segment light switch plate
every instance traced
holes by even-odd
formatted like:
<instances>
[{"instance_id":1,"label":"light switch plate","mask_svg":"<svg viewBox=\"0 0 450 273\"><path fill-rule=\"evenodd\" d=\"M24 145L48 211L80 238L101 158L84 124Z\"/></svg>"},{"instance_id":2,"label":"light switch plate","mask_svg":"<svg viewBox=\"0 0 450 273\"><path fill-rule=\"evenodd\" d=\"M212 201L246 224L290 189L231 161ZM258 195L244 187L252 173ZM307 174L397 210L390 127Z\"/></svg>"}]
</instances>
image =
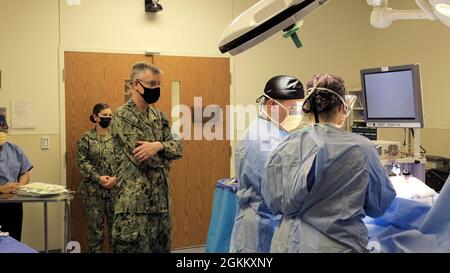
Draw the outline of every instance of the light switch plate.
<instances>
[{"instance_id":1,"label":"light switch plate","mask_svg":"<svg viewBox=\"0 0 450 273\"><path fill-rule=\"evenodd\" d=\"M41 139L41 149L50 149L50 140L48 136L43 136Z\"/></svg>"}]
</instances>

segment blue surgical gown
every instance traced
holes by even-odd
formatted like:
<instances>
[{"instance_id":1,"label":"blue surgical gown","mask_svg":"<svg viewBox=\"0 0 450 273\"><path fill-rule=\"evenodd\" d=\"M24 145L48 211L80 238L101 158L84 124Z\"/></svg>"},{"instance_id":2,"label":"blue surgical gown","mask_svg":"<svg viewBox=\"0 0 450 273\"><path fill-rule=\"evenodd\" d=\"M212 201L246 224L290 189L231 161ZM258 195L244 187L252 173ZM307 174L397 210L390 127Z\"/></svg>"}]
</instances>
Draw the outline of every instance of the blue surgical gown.
<instances>
[{"instance_id":1,"label":"blue surgical gown","mask_svg":"<svg viewBox=\"0 0 450 273\"><path fill-rule=\"evenodd\" d=\"M32 169L32 165L20 147L11 143L7 142L2 145L0 153L0 186L9 182L17 182L21 176L27 172Z\"/></svg>"},{"instance_id":2,"label":"blue surgical gown","mask_svg":"<svg viewBox=\"0 0 450 273\"><path fill-rule=\"evenodd\" d=\"M400 200L403 204L399 202L397 206L390 209L391 213L387 213L380 218L376 219L372 219L372 223L380 227L385 226L372 240L378 243L379 247L379 251L391 253L415 253L419 252L424 253L450 253L450 215L449 211L450 197L450 177L449 177L433 206L433 207L410 200Z\"/></svg>"},{"instance_id":3,"label":"blue surgical gown","mask_svg":"<svg viewBox=\"0 0 450 273\"><path fill-rule=\"evenodd\" d=\"M388 208L396 196L395 191L384 168L380 162L374 145L367 139L361 136L341 130L332 125L314 125L292 134L271 153L266 164L266 172L263 180L261 192L264 199L273 213L279 213L283 215L280 225L275 230L270 252L367 252L368 238L368 231L363 221L364 216L378 217L382 215Z\"/></svg>"},{"instance_id":4,"label":"blue surgical gown","mask_svg":"<svg viewBox=\"0 0 450 273\"><path fill-rule=\"evenodd\" d=\"M244 138L239 144L236 150L236 173L239 178L239 189L237 193L238 201L238 208L233 229L230 245L230 252L235 253L268 253L270 250L270 245L275 227L281 217L272 214L262 199L260 192L262 177L264 170L264 164L269 154L279 141L288 135L288 133L280 129L272 123L260 117L253 121L246 133Z\"/></svg>"}]
</instances>

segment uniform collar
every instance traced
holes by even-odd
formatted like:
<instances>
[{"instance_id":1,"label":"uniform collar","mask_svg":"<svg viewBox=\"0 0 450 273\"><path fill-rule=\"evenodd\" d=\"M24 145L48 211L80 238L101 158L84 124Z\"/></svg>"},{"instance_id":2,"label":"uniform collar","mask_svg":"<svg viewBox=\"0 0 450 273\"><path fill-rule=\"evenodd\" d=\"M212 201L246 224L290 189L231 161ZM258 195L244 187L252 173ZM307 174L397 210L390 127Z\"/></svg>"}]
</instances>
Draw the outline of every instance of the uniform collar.
<instances>
[{"instance_id":1,"label":"uniform collar","mask_svg":"<svg viewBox=\"0 0 450 273\"><path fill-rule=\"evenodd\" d=\"M158 119L157 112L156 108L152 106L149 106L145 113L140 112L137 107L135 103L131 98L127 103L126 105L136 116L137 117L142 120L143 118L148 119L151 121Z\"/></svg>"},{"instance_id":2,"label":"uniform collar","mask_svg":"<svg viewBox=\"0 0 450 273\"><path fill-rule=\"evenodd\" d=\"M13 145L7 141L7 142L4 143L0 148L0 153L4 153L2 152L5 151L9 148L7 147L11 147Z\"/></svg>"},{"instance_id":3,"label":"uniform collar","mask_svg":"<svg viewBox=\"0 0 450 273\"><path fill-rule=\"evenodd\" d=\"M111 135L109 134L108 134L104 136L99 136L97 133L97 131L95 127L91 129L90 129L88 133L90 137L90 138L100 140L107 140L111 139Z\"/></svg>"}]
</instances>

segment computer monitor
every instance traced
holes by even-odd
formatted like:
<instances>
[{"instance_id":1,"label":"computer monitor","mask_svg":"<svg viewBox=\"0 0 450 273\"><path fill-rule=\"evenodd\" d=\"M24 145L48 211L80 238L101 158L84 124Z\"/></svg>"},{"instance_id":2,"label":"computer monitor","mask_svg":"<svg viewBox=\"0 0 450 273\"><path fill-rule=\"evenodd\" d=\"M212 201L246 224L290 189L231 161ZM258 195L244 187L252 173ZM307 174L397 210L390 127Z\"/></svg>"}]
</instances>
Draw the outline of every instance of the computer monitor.
<instances>
[{"instance_id":1,"label":"computer monitor","mask_svg":"<svg viewBox=\"0 0 450 273\"><path fill-rule=\"evenodd\" d=\"M361 70L362 90L362 101L364 109L364 118L368 127L405 128L423 128L424 124L423 117L420 71L419 64L408 65Z\"/></svg>"}]
</instances>

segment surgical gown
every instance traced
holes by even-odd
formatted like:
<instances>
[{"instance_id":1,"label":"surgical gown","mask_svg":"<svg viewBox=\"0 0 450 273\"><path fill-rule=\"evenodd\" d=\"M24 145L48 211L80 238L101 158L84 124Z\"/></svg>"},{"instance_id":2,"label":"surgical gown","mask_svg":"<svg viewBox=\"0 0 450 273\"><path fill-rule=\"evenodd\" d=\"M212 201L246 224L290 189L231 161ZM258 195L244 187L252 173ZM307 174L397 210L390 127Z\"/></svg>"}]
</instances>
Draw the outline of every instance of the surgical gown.
<instances>
[{"instance_id":1,"label":"surgical gown","mask_svg":"<svg viewBox=\"0 0 450 273\"><path fill-rule=\"evenodd\" d=\"M332 125L313 125L293 134L280 144L270 155L266 165L266 171L262 184L262 196L273 213L281 213L283 217L273 236L271 252L368 252L368 231L363 221L364 216L378 217L382 215L394 199L396 194L387 174L380 162L374 145L364 137L344 131Z\"/></svg>"},{"instance_id":2,"label":"surgical gown","mask_svg":"<svg viewBox=\"0 0 450 273\"><path fill-rule=\"evenodd\" d=\"M264 169L264 165L267 158L272 149L278 144L280 140L288 135L285 131L281 130L271 122L259 117L249 127L244 138L239 144L236 150L236 173L239 179L239 189L237 193L238 201L238 208L233 229L230 245L230 252L235 253L268 253L270 250L270 245L275 227L281 217L272 214L265 204L260 193L260 186Z\"/></svg>"},{"instance_id":3,"label":"surgical gown","mask_svg":"<svg viewBox=\"0 0 450 273\"><path fill-rule=\"evenodd\" d=\"M387 226L378 234L372 240L378 243L380 252L397 253L450 253L450 215L449 211L450 195L450 177L449 177L433 206L434 207L411 200L407 200L397 199L398 206L390 208L390 213L386 213L383 217L370 221L379 226Z\"/></svg>"}]
</instances>

